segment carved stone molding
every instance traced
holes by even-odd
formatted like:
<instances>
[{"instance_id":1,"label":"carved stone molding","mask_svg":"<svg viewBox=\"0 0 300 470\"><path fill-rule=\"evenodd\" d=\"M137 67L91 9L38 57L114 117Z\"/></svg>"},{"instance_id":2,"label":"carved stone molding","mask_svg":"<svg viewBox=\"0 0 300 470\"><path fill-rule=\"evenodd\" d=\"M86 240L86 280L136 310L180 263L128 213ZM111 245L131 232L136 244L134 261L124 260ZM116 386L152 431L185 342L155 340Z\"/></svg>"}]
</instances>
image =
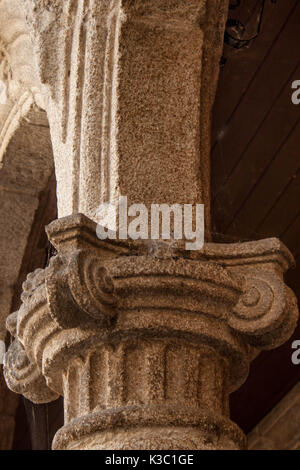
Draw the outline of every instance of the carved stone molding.
<instances>
[{"instance_id":1,"label":"carved stone molding","mask_svg":"<svg viewBox=\"0 0 300 470\"><path fill-rule=\"evenodd\" d=\"M22 346L18 340L15 340L9 349L6 359L6 367L10 370L10 374L6 374L6 381L9 388L16 393L22 394L24 396L29 400L35 403L39 404L51 402L58 398L58 395L51 391L47 386L44 378L35 364L30 362Z\"/></svg>"},{"instance_id":2,"label":"carved stone molding","mask_svg":"<svg viewBox=\"0 0 300 470\"><path fill-rule=\"evenodd\" d=\"M5 358L5 368L9 371L6 375L6 381L9 388L16 393L21 394L31 401L38 404L51 402L58 398L58 395L49 389L46 384L45 379L35 363L29 360L23 346L18 339L15 339L7 351ZM7 322L7 327L12 336L16 336L17 332L18 312L16 312L9 316Z\"/></svg>"},{"instance_id":3,"label":"carved stone molding","mask_svg":"<svg viewBox=\"0 0 300 470\"><path fill-rule=\"evenodd\" d=\"M23 286L22 304L18 312L9 318L7 325L15 339L6 356L4 371L9 387L37 402L48 401L64 395L65 425L57 434L53 446L57 449L240 449L245 447L245 436L229 418L229 394L246 381L250 361L257 349L272 348L284 342L294 330L298 313L294 295L283 283L283 273L294 263L291 254L275 239L235 245L206 244L201 252L185 252L184 243L100 241L96 235L96 222L100 221L99 204L115 202L120 195L126 195L129 203L206 204L206 232L210 226L209 162L211 113L218 75L228 0L66 0L24 0L24 18L34 47L39 89L47 91L45 103L51 131L57 180L59 217L66 216L48 226L48 238L58 251L47 268L30 274Z\"/></svg>"},{"instance_id":4,"label":"carved stone molding","mask_svg":"<svg viewBox=\"0 0 300 470\"><path fill-rule=\"evenodd\" d=\"M58 251L48 268L31 273L25 283L21 309L9 319L8 326L18 342L11 346L5 363L5 374L8 385L16 391L22 392L25 378L33 376L29 393L45 394L45 385L35 379L36 370L45 378L48 388L47 396L63 395L65 400L65 425L56 435L53 448L134 449L192 449L245 448L244 434L229 419L229 394L246 381L253 348L272 348L283 342L291 335L297 320L297 309L294 295L284 286L282 274L292 261L291 253L274 239L242 245L206 245L203 251L189 256L180 243L169 250L164 242L155 253L149 244L138 242L100 241L96 235L96 224L84 216L78 215L52 222L47 230L50 239ZM28 358L21 356L16 373L15 358L19 353L20 343ZM29 367L35 372L26 375Z\"/></svg>"},{"instance_id":5,"label":"carved stone molding","mask_svg":"<svg viewBox=\"0 0 300 470\"><path fill-rule=\"evenodd\" d=\"M0 79L6 86L7 101L16 103L24 93L28 93L37 104L44 109L46 102L46 98L40 83L34 50L30 36L30 32L26 20L26 12L24 8L24 3L19 0L0 0Z\"/></svg>"},{"instance_id":6,"label":"carved stone molding","mask_svg":"<svg viewBox=\"0 0 300 470\"><path fill-rule=\"evenodd\" d=\"M36 210L40 193L46 187L53 168L53 159L48 124L44 114L36 105L45 109L45 96L41 88L28 27L26 21L23 1L15 0L0 0L0 212L1 228L0 251L0 340L5 341L7 337L5 325L6 317L12 310L12 304ZM13 441L17 396L10 392L3 379L0 385L0 450L11 449Z\"/></svg>"},{"instance_id":7,"label":"carved stone molding","mask_svg":"<svg viewBox=\"0 0 300 470\"><path fill-rule=\"evenodd\" d=\"M0 211L1 227L0 250L0 339L5 340L6 334L5 323L7 315L12 312L12 300L14 293L14 286L17 284L36 212L39 206L39 199L42 192L46 190L52 173L54 169L50 135L45 113L31 108L32 102L30 95L26 95L22 101L15 105L0 132Z\"/></svg>"},{"instance_id":8,"label":"carved stone molding","mask_svg":"<svg viewBox=\"0 0 300 470\"><path fill-rule=\"evenodd\" d=\"M248 444L250 450L300 450L300 383L298 383L254 429L248 436Z\"/></svg>"}]
</instances>

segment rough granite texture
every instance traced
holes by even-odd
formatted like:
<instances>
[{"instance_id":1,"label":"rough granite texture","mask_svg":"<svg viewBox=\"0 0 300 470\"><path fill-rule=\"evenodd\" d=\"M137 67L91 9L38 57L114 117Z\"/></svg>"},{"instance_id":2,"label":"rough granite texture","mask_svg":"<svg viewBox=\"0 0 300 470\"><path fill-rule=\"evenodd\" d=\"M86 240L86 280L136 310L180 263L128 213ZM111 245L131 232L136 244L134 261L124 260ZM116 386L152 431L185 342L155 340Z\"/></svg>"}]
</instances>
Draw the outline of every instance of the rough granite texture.
<instances>
[{"instance_id":1,"label":"rough granite texture","mask_svg":"<svg viewBox=\"0 0 300 470\"><path fill-rule=\"evenodd\" d=\"M245 435L229 418L229 395L246 380L250 362L258 350L273 348L287 340L295 328L298 312L294 294L284 285L283 274L293 263L291 253L275 239L232 245L206 244L202 252L186 252L182 243L100 241L96 235L96 222L101 222L97 210L101 202L115 203L119 195L129 196L129 203L204 203L206 207L206 230L210 225L210 174L209 168L211 112L216 89L228 0L22 0L0 0L0 51L3 62L0 72L7 99L5 107L1 107L0 159L5 173L5 155L22 120L35 103L46 111L50 126L57 182L59 219L47 227L48 237L58 252L47 268L30 274L23 286L22 306L7 319L7 327L14 339L5 357L4 373L8 387L37 403L48 403L60 395L64 396L65 423L54 438L53 449L242 449L246 447ZM4 184L25 186L31 178L37 188L43 185L45 162L36 157L29 173L24 169L14 176L7 169ZM17 194L4 201L4 217L17 206L18 221L31 221L36 201L30 192L18 199ZM20 52L25 52L25 70L16 65ZM22 33L23 43L14 48L14 33ZM43 150L43 141L33 137L34 147ZM17 152L11 163L19 165L22 155ZM11 20L6 34L2 19ZM5 303L11 294L7 289Z\"/></svg>"},{"instance_id":2,"label":"rough granite texture","mask_svg":"<svg viewBox=\"0 0 300 470\"><path fill-rule=\"evenodd\" d=\"M249 435L248 440L249 450L300 450L300 434L299 430L300 414L300 383L298 383L280 402L254 429Z\"/></svg>"},{"instance_id":3,"label":"rough granite texture","mask_svg":"<svg viewBox=\"0 0 300 470\"><path fill-rule=\"evenodd\" d=\"M129 1L125 0L97 1L40 1L26 0L24 4L36 54L40 79L49 92L46 106L52 134L58 189L58 208L60 218L80 211L96 221L98 205L103 202L115 203L119 195L127 195L130 203L189 203L202 202L209 206L210 198L209 181L210 127L212 106L216 90L228 0L177 0ZM207 229L210 222L207 209Z\"/></svg>"},{"instance_id":4,"label":"rough granite texture","mask_svg":"<svg viewBox=\"0 0 300 470\"><path fill-rule=\"evenodd\" d=\"M7 334L5 326L6 319L11 311L12 300L15 294L15 289L31 230L40 192L45 189L50 175L53 171L53 157L48 122L40 108L45 109L46 96L41 86L28 27L26 23L24 4L18 0L0 0L0 223L1 227L0 246L0 340L5 341ZM18 401L17 397L8 390L3 379L0 384L0 449L8 450L12 447L15 422L14 417Z\"/></svg>"},{"instance_id":5,"label":"rough granite texture","mask_svg":"<svg viewBox=\"0 0 300 470\"><path fill-rule=\"evenodd\" d=\"M53 445L55 449L241 449L246 447L245 436L229 418L229 395L246 380L254 348L267 349L280 345L291 335L296 325L298 313L295 295L284 285L282 274L293 261L290 252L275 239L232 245L207 244L202 252L189 256L182 248L182 243L167 249L164 242L155 252L149 244L100 241L96 235L96 224L81 214L52 222L46 231L58 252L47 268L30 274L23 286L21 309L9 317L7 325L15 339L6 356L4 371L8 387L36 402L47 402L64 395L65 425L57 434Z\"/></svg>"}]
</instances>

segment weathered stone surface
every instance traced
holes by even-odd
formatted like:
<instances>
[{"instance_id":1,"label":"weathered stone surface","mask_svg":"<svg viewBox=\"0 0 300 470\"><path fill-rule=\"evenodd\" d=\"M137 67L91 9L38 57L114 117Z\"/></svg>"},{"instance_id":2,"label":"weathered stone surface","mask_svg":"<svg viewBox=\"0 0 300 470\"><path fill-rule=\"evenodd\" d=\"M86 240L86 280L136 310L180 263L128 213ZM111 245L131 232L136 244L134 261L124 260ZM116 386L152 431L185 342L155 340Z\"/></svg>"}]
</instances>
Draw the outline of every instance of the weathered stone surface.
<instances>
[{"instance_id":1,"label":"weathered stone surface","mask_svg":"<svg viewBox=\"0 0 300 470\"><path fill-rule=\"evenodd\" d=\"M83 216L78 215L53 222L48 228L48 236L59 252L47 269L34 272L24 284L21 310L8 321L10 325L16 323L16 327L11 329L25 349L29 361L43 374L50 389L65 398L65 425L56 435L54 448L191 449L245 448L244 434L229 420L229 393L235 390L246 380L253 345L260 348L271 348L283 342L291 335L297 321L297 311L293 294L284 288L282 274L292 261L291 253L274 239L242 245L206 245L204 251L190 257L184 255L181 244L166 251L165 244L155 253L148 244L137 242L100 241L96 235L96 224ZM9 385L14 368L6 360L5 373ZM36 388L36 393L44 393L44 385ZM15 356L13 345L8 356Z\"/></svg>"},{"instance_id":2,"label":"weathered stone surface","mask_svg":"<svg viewBox=\"0 0 300 470\"><path fill-rule=\"evenodd\" d=\"M16 127L12 138L8 126L6 130L8 137L5 132L5 125L2 129L3 140L0 144L1 149L0 154L0 197L1 201L0 208L1 229L0 248L0 304L1 308L0 321L0 339L5 340L5 319L10 312L13 290L18 278L31 229L38 206L40 193L47 187L49 179L53 171L53 160L51 144L45 113L32 108L23 119L19 113L12 118L16 122L12 125Z\"/></svg>"},{"instance_id":3,"label":"weathered stone surface","mask_svg":"<svg viewBox=\"0 0 300 470\"><path fill-rule=\"evenodd\" d=\"M35 105L45 107L43 93L39 80L31 41L22 3L16 0L0 0L0 214L1 226L0 249L0 340L5 341L7 334L5 327L5 321L12 308L12 301L34 218L38 205L39 194L46 186L53 168L53 158L47 118ZM17 397L12 398L4 382L1 384L0 407L0 449L10 449L13 440L15 408L6 407L8 402L16 401Z\"/></svg>"},{"instance_id":4,"label":"weathered stone surface","mask_svg":"<svg viewBox=\"0 0 300 470\"><path fill-rule=\"evenodd\" d=\"M298 383L280 402L255 428L248 437L249 450L300 450L300 383Z\"/></svg>"},{"instance_id":5,"label":"weathered stone surface","mask_svg":"<svg viewBox=\"0 0 300 470\"><path fill-rule=\"evenodd\" d=\"M100 241L96 235L96 222L102 222L97 209L102 202L115 203L119 195L126 195L131 203L206 203L206 228L209 233L209 186L210 118L218 74L228 0L116 0L112 1L76 0L24 0L24 16L35 52L32 83L26 82L26 94L18 80L17 93L19 107L13 109L13 116L23 116L40 93L50 124L57 179L59 217L68 216L48 226L49 239L58 252L47 268L29 275L23 287L22 304L18 312L9 318L7 325L15 339L6 356L5 377L10 388L38 403L54 400L59 395L64 395L65 425L57 434L53 446L58 449L239 449L245 448L245 436L229 418L229 395L246 380L250 361L259 349L273 348L285 341L294 330L298 313L294 295L283 283L283 274L293 262L290 253L276 240L230 245L206 244L201 252L186 252L182 243ZM28 182L28 172L22 171L6 181L10 189ZM5 51L5 86L11 82L10 55ZM40 184L40 159L32 169L32 181ZM31 208L24 200L24 214L29 217ZM9 133L15 133L15 127L9 122ZM33 93L36 76L38 93Z\"/></svg>"},{"instance_id":6,"label":"weathered stone surface","mask_svg":"<svg viewBox=\"0 0 300 470\"><path fill-rule=\"evenodd\" d=\"M0 103L0 150L1 148L2 113L4 104L10 108L11 117L17 113L26 115L30 105L34 102L44 109L47 98L41 86L38 75L38 71L28 27L26 23L26 13L23 2L19 0L0 0L0 88L2 88ZM12 136L17 127L11 126L11 131L10 136Z\"/></svg>"},{"instance_id":7,"label":"weathered stone surface","mask_svg":"<svg viewBox=\"0 0 300 470\"><path fill-rule=\"evenodd\" d=\"M187 203L204 202L209 205L209 188L210 116L216 88L228 0L154 1L75 1L37 2L26 0L28 20L38 61L40 80L49 90L48 114L52 133L58 185L58 205L60 217L79 212L99 221L98 206L104 202L116 203L119 194L128 195L129 202L156 203ZM207 209L207 228L209 225L209 213Z\"/></svg>"},{"instance_id":8,"label":"weathered stone surface","mask_svg":"<svg viewBox=\"0 0 300 470\"><path fill-rule=\"evenodd\" d=\"M26 397L27 399L36 403L47 403L53 401L59 397L47 387L45 379L34 362L31 362L27 356L23 346L18 339L15 339L9 348L5 356L4 373L7 384L11 390ZM7 328L13 337L17 335L18 311L8 317L7 324ZM26 285L29 281L24 282L24 289L26 289ZM26 297L26 290L25 291L22 298ZM37 284L33 286L36 288Z\"/></svg>"}]
</instances>

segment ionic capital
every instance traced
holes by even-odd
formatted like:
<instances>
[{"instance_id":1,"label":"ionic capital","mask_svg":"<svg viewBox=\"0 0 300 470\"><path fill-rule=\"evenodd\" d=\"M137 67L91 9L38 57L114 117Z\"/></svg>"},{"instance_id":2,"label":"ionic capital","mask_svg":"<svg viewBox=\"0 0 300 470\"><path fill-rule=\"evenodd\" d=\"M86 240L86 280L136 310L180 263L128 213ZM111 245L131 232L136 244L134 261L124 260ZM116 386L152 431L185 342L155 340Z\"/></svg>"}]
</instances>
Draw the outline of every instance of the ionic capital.
<instances>
[{"instance_id":1,"label":"ionic capital","mask_svg":"<svg viewBox=\"0 0 300 470\"><path fill-rule=\"evenodd\" d=\"M291 335L297 320L297 308L294 296L284 283L282 275L292 261L291 253L274 239L242 245L223 245L207 244L202 252L190 254L184 251L183 244L168 246L165 242L154 252L150 244L142 242L101 241L97 237L95 223L83 216L78 215L53 222L47 229L49 237L58 252L44 271L36 271L24 284L23 303L19 311L9 318L10 330L17 338L8 352L5 369L8 385L18 393L29 394L22 377L30 375L30 394L34 401L33 384L40 391L42 379L49 393L63 395L65 399L65 426L57 433L54 448L126 448L130 449L229 448L244 448L243 434L229 419L228 395L246 381L253 348L275 348ZM19 376L12 377L16 362ZM168 437L161 437L166 429Z\"/></svg>"}]
</instances>

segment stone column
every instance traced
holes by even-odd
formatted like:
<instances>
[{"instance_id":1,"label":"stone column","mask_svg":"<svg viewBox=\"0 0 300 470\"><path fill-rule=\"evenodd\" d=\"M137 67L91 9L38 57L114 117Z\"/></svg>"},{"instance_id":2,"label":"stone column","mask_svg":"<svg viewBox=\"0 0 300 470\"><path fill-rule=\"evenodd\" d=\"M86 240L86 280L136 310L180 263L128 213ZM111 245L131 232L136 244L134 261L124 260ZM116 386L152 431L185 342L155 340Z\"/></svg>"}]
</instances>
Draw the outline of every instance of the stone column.
<instances>
[{"instance_id":1,"label":"stone column","mask_svg":"<svg viewBox=\"0 0 300 470\"><path fill-rule=\"evenodd\" d=\"M228 0L109 0L60 0L55 2L26 0L27 14L35 47L41 83L48 89L49 98L47 108L52 136L58 188L58 208L59 218L80 212L96 221L98 205L104 202L114 203L120 194L128 197L130 203L204 203L209 206L210 197L209 184L210 123L212 106L217 84L220 57L222 52L225 21L228 7ZM209 210L207 210L207 228L209 225Z\"/></svg>"},{"instance_id":2,"label":"stone column","mask_svg":"<svg viewBox=\"0 0 300 470\"><path fill-rule=\"evenodd\" d=\"M52 401L59 394L64 396L65 426L57 433L54 443L55 449L240 449L245 447L244 435L229 418L229 394L246 381L253 348L272 348L286 340L294 329L297 318L297 308L294 295L283 283L282 274L292 262L291 254L275 239L235 245L206 244L205 250L189 257L180 244L166 251L163 242L156 253L142 242L134 242L130 245L115 241L99 241L96 235L96 224L81 214L52 222L48 229L48 236L59 252L47 269L30 274L25 283L21 309L8 319L8 327L16 339L6 355L5 375L8 386L36 402Z\"/></svg>"},{"instance_id":3,"label":"stone column","mask_svg":"<svg viewBox=\"0 0 300 470\"><path fill-rule=\"evenodd\" d=\"M229 418L229 395L246 380L250 361L256 349L273 348L285 341L296 326L297 310L295 296L283 283L283 274L293 262L292 254L275 239L235 245L206 244L201 252L188 252L181 241L148 243L142 241L100 240L96 237L97 209L101 202L114 203L120 194L129 197L129 203L205 203L209 229L209 140L210 116L216 85L228 1L222 0L159 0L78 1L34 2L27 0L27 6L35 5L29 15L42 81L49 89L48 113L55 152L60 218L47 228L48 237L58 252L47 268L29 275L25 283L21 309L9 317L7 327L16 339L6 355L5 375L9 388L39 403L53 400L58 395L64 395L65 425L56 435L53 446L57 449L245 449L245 436Z\"/></svg>"}]
</instances>

